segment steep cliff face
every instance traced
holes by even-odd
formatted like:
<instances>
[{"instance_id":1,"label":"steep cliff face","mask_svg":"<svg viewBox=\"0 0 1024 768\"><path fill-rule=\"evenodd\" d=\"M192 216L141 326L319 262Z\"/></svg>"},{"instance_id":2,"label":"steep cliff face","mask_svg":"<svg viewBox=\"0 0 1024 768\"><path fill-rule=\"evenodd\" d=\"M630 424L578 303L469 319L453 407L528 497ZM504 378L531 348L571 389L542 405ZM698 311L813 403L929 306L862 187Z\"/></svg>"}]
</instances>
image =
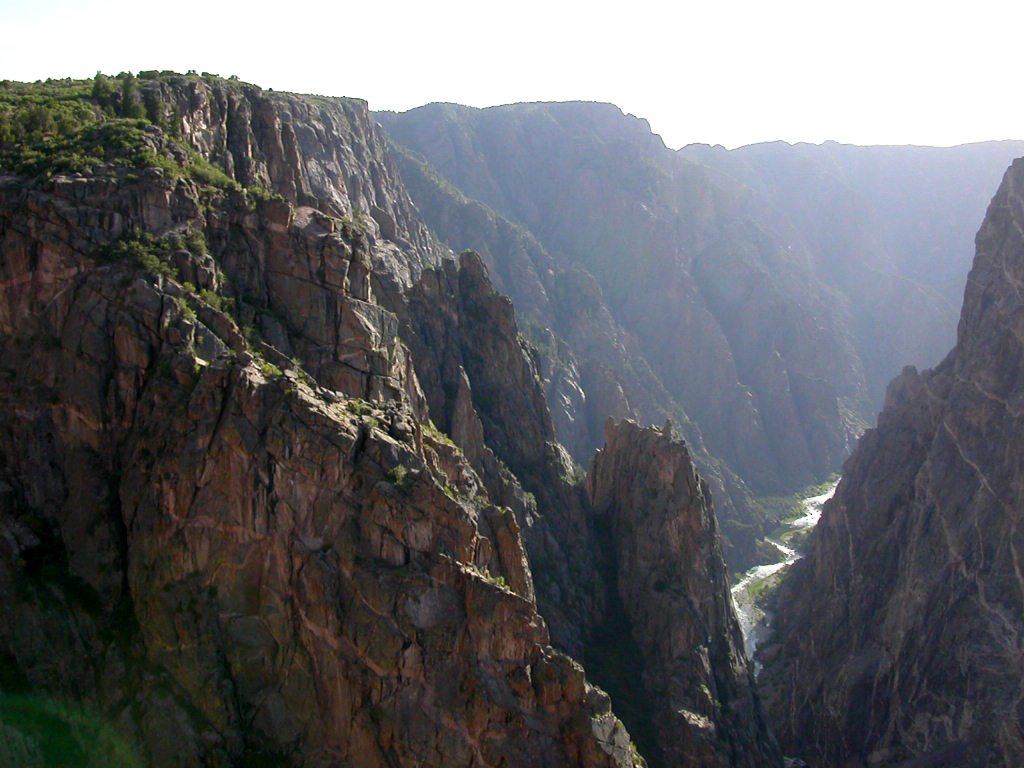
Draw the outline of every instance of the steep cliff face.
<instances>
[{"instance_id":1,"label":"steep cliff face","mask_svg":"<svg viewBox=\"0 0 1024 768\"><path fill-rule=\"evenodd\" d=\"M0 590L8 619L0 631L3 688L77 700L119 725L152 765L633 765L641 762L606 696L588 683L580 666L552 647L533 598L533 584L515 514L490 502L482 481L452 441L429 426L427 398L419 387L400 321L375 298L430 264L431 251L387 239L373 221L346 207L338 188L369 189L364 184L383 163L349 133L324 134L336 156L365 152L343 186L333 181L334 201L324 210L228 186L219 189L163 170L102 164L87 176L4 177L0 183ZM257 107L236 84L193 83L213 105L235 98L234 112L250 119ZM338 124L358 103L316 104L318 120ZM403 199L400 186L376 190L378 203ZM223 168L244 180L238 153ZM253 159L266 152L267 137L248 145ZM184 116L184 135L205 135ZM173 78L162 91L192 86ZM301 109L302 98L274 97Z\"/></svg>"},{"instance_id":2,"label":"steep cliff face","mask_svg":"<svg viewBox=\"0 0 1024 768\"><path fill-rule=\"evenodd\" d=\"M556 443L537 370L525 356L509 354L519 346L511 304L487 285L479 256L466 253L457 272L453 264L426 276L410 295L409 312L419 336L411 345L424 381L437 377L439 382L423 388L446 396L430 410L463 448L493 496L516 511L530 557L539 608L551 626L556 643L584 661L589 674L605 686L646 758L655 766L712 765L773 765L780 760L756 699L729 598L728 581L707 486L699 478L682 441L626 422L607 428L607 444L597 457L587 480L587 496L581 497L570 481L571 466ZM530 496L525 505L517 486L508 482L509 468ZM530 423L522 418L527 413L541 414Z\"/></svg>"},{"instance_id":3,"label":"steep cliff face","mask_svg":"<svg viewBox=\"0 0 1024 768\"><path fill-rule=\"evenodd\" d=\"M385 140L371 120L366 103L355 99L330 99L294 96L265 91L249 84L215 81L211 84L198 78L166 77L146 82L146 97L159 118L176 127L181 139L245 187L258 185L277 193L294 206L311 206L333 216L356 218L381 242L375 276L394 278L407 288L423 267L436 264L442 253L416 214L385 148Z\"/></svg>"},{"instance_id":4,"label":"steep cliff face","mask_svg":"<svg viewBox=\"0 0 1024 768\"><path fill-rule=\"evenodd\" d=\"M1008 171L976 238L977 252L967 285L955 349L936 369L921 373L909 368L890 385L877 429L868 432L847 464L835 499L826 506L810 557L796 565L784 583L774 643L764 651L770 713L784 746L820 766L901 765L1017 765L1024 761L1020 685L1024 675L1020 645L1024 599L1018 553L1022 467L1021 421L1024 309L1019 289L1024 273L1024 162L1017 160Z\"/></svg>"},{"instance_id":5,"label":"steep cliff face","mask_svg":"<svg viewBox=\"0 0 1024 768\"><path fill-rule=\"evenodd\" d=\"M642 358L628 353L624 333L611 316L598 283L584 270L565 270L530 232L479 201L468 199L422 160L400 145L394 144L396 159L406 185L433 231L457 252L470 248L478 252L486 263L496 288L512 299L524 331L539 350L548 383L548 397L561 441L579 461L585 462L603 442L604 419L652 413L654 421L662 422L670 413L659 404L671 401L645 363L639 372L633 368Z\"/></svg>"},{"instance_id":6,"label":"steep cliff face","mask_svg":"<svg viewBox=\"0 0 1024 768\"><path fill-rule=\"evenodd\" d=\"M724 175L702 169L667 149L646 123L605 104L520 104L482 110L435 104L398 115L382 113L378 116L394 140L422 156L444 179L531 233L562 271L586 270L600 289L600 298L620 335L607 339L604 351L584 350L547 316L545 322L566 340L580 363L611 359L611 347L631 364L609 377L626 393L626 403L647 420L650 404L680 419L683 408L696 423L708 448L759 493L794 489L835 469L847 452L853 419L865 403L861 365L833 308L831 293L809 270L810 258L789 230L777 228L757 195ZM458 238L460 227L450 227L452 208L428 201L434 194L424 195L424 208L439 215L428 222L447 238ZM544 286L543 265L535 262L525 284ZM581 388L600 397L607 377ZM653 383L640 374L654 373Z\"/></svg>"},{"instance_id":7,"label":"steep cliff face","mask_svg":"<svg viewBox=\"0 0 1024 768\"><path fill-rule=\"evenodd\" d=\"M492 288L480 258L468 253L457 262L433 244L411 207L362 103L270 94L236 82L152 74L139 83L149 122L100 109L84 83L16 87L58 112L70 103L81 119L17 145L0 145L0 524L0 594L8 619L0 629L0 699L11 691L75 701L113 723L153 766L229 765L474 766L638 766L644 763L609 701L565 650L604 674L615 664L593 638L615 620L612 556L555 432L535 360L520 339L511 303ZM677 693L693 704L688 741L667 736L672 766L714 755L718 765L747 765L735 744L772 756L771 743L742 687L742 660L728 651L707 651ZM697 590L698 610L678 602L673 634L715 648L733 648L730 605ZM698 574L722 579L709 509L685 522L714 562L697 565L686 586L704 590ZM630 641L649 653L661 624L637 622ZM12 125L7 98L0 98L0 124ZM685 488L699 488L690 467Z\"/></svg>"},{"instance_id":8,"label":"steep cliff face","mask_svg":"<svg viewBox=\"0 0 1024 768\"><path fill-rule=\"evenodd\" d=\"M653 764L679 766L779 766L782 760L761 715L753 680L746 663L740 631L731 606L728 577L718 541L714 513L706 484L699 478L685 446L667 424L664 432L641 428L631 422L608 422L606 444L595 456L587 478L587 488L602 535L602 547L614 604L625 616L608 616L602 640L614 642L614 629L629 631L635 645L640 669L640 705L658 746L648 752Z\"/></svg>"}]
</instances>

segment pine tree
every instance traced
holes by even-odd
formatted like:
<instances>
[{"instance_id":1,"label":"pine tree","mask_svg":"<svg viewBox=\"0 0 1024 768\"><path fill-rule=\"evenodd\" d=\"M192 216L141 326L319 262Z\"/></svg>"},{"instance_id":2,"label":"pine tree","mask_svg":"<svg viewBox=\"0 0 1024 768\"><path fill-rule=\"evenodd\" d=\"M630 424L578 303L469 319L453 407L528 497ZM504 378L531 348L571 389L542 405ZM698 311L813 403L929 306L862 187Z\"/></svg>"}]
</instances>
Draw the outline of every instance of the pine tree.
<instances>
[{"instance_id":1,"label":"pine tree","mask_svg":"<svg viewBox=\"0 0 1024 768\"><path fill-rule=\"evenodd\" d=\"M106 112L112 108L113 92L109 79L100 72L98 70L93 81L92 97Z\"/></svg>"},{"instance_id":2,"label":"pine tree","mask_svg":"<svg viewBox=\"0 0 1024 768\"><path fill-rule=\"evenodd\" d=\"M145 110L140 100L138 84L135 76L131 73L123 73L121 76L121 106L120 113L122 117L141 119L146 118Z\"/></svg>"}]
</instances>

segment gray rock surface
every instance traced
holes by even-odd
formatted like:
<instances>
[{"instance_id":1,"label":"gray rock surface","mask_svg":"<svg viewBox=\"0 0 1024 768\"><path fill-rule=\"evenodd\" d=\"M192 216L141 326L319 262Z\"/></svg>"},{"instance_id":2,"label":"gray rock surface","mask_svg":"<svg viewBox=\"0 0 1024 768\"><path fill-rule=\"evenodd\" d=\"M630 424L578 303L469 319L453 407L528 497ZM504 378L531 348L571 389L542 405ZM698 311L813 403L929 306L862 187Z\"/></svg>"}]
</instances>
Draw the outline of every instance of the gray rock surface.
<instances>
[{"instance_id":1,"label":"gray rock surface","mask_svg":"<svg viewBox=\"0 0 1024 768\"><path fill-rule=\"evenodd\" d=\"M530 256L537 249L509 248L492 256L508 260L506 283L522 280L544 323L565 340L581 367L590 365L596 376L581 387L586 395L652 422L658 409L678 420L692 417L707 448L758 493L791 491L836 469L846 454L858 419L866 417L863 370L833 306L832 292L811 273L808 253L779 228L759 195L723 174L699 167L666 148L646 123L604 103L514 104L482 110L447 104L428 105L402 114L377 114L392 138L426 160L446 182L529 232L563 274L582 268L594 279L601 308L589 330L545 314L538 284L552 297L544 260ZM429 222L445 238L464 244L469 224L453 205L444 206L422 195ZM587 422L593 444L600 442L600 418ZM623 389L624 401L608 398L611 383ZM617 357L627 365L598 367ZM603 335L601 348L589 342Z\"/></svg>"},{"instance_id":2,"label":"gray rock surface","mask_svg":"<svg viewBox=\"0 0 1024 768\"><path fill-rule=\"evenodd\" d=\"M742 479L706 451L699 428L693 423L656 376L642 354L636 339L619 324L609 309L600 285L586 269L557 263L533 235L484 204L465 197L422 160L396 144L398 165L424 216L441 238L456 249L477 248L497 286L514 300L521 330L535 347L556 434L580 464L587 463L592 452L603 443L603 425L606 418L634 418L645 423L662 423L669 418L681 426L703 474L712 486L721 523L727 560L734 568L743 570L758 561L757 542L770 528Z\"/></svg>"},{"instance_id":3,"label":"gray rock surface","mask_svg":"<svg viewBox=\"0 0 1024 768\"><path fill-rule=\"evenodd\" d=\"M762 715L754 682L744 655L742 637L732 607L728 578L717 535L714 513L707 485L699 477L684 444L667 424L663 431L608 420L605 445L594 457L587 479L587 490L598 522L614 604L624 616L609 616L605 623L606 641L613 641L615 629L630 631L642 671L637 697L658 748L648 751L652 765L685 766L781 766L782 759ZM623 653L619 663L626 666L631 660Z\"/></svg>"},{"instance_id":4,"label":"gray rock surface","mask_svg":"<svg viewBox=\"0 0 1024 768\"><path fill-rule=\"evenodd\" d=\"M764 651L763 691L783 747L816 766L1010 766L1024 762L1020 687L1024 676L1019 638L1024 628L1024 590L1019 563L1022 466L1021 423L1024 301L1019 290L1024 274L1024 162L1017 160L1007 172L976 239L977 254L968 280L955 348L936 369L920 372L910 367L890 385L877 429L869 430L846 465L836 496L826 506L809 556L796 564L782 586L773 641Z\"/></svg>"},{"instance_id":5,"label":"gray rock surface","mask_svg":"<svg viewBox=\"0 0 1024 768\"><path fill-rule=\"evenodd\" d=\"M757 191L807 246L813 271L841 299L844 318L862 364L873 412L881 407L887 383L906 365L934 367L953 345L965 281L974 253L974 235L1001 176L1012 159L1024 153L1024 141L998 141L947 147L886 146L862 147L829 142L819 145L772 142L731 150L694 144L678 151L683 157L728 175Z\"/></svg>"}]
</instances>

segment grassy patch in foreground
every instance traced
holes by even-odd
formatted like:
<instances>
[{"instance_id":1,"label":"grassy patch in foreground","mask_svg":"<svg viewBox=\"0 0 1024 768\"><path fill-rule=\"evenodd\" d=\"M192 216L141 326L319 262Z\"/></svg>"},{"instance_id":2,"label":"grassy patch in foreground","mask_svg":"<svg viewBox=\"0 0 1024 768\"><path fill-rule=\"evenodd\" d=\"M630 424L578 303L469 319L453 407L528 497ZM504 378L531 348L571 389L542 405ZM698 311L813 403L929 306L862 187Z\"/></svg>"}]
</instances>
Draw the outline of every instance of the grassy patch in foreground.
<instances>
[{"instance_id":1,"label":"grassy patch in foreground","mask_svg":"<svg viewBox=\"0 0 1024 768\"><path fill-rule=\"evenodd\" d=\"M0 765L21 766L26 768L142 768L143 764L136 752L106 723L81 709L37 696L0 694Z\"/></svg>"}]
</instances>

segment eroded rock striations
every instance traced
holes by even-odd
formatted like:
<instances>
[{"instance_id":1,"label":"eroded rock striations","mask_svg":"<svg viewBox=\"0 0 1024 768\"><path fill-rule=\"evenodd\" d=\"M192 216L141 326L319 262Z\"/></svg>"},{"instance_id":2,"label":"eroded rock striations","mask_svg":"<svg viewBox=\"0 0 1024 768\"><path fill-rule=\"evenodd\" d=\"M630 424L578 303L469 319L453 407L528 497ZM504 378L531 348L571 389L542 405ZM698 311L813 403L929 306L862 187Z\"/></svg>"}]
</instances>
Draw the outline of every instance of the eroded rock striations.
<instances>
[{"instance_id":1,"label":"eroded rock striations","mask_svg":"<svg viewBox=\"0 0 1024 768\"><path fill-rule=\"evenodd\" d=\"M328 130L322 140L338 155L368 154L316 200L258 199L239 188L218 189L157 171L104 166L86 177L4 178L0 183L2 418L0 422L0 588L5 614L0 640L3 686L83 702L118 724L152 765L500 765L633 765L640 762L606 695L588 683L579 664L552 648L533 599L532 582L515 514L491 503L479 478L457 447L432 427L397 317L375 300L375 285L411 283L433 256L429 248L405 260L409 243L385 239L376 220L351 210L338 189L358 189L387 161L354 133ZM162 90L191 89L190 104L202 116L225 99L237 107L225 127L236 180L241 157L266 158L267 141L234 143L258 111L241 86L179 78ZM313 124L368 123L364 105L274 96L293 110L311 109ZM364 186L377 216L406 199L396 181L386 187ZM184 135L199 135L182 103L166 101L180 110Z\"/></svg>"},{"instance_id":2,"label":"eroded rock striations","mask_svg":"<svg viewBox=\"0 0 1024 768\"><path fill-rule=\"evenodd\" d=\"M479 257L466 253L457 261L426 234L362 102L264 93L253 86L206 77L149 74L140 84L150 123L120 122L110 109L88 113L123 141L96 154L63 154L42 171L5 144L0 155L0 694L20 691L79 702L116 725L151 765L642 766L643 760L613 709L566 650L600 671L615 663L595 650L594 635L619 618L612 584L645 578L640 567L606 570L619 556L602 543L589 500L557 440L536 363L519 335L511 302L494 291ZM630 638L650 660L689 678L672 684L693 718L686 737L666 735L664 765L750 765L741 747L773 755L734 646L728 593L700 580L724 578L710 508L701 506L681 524L694 539L659 568L684 580L673 586L673 638L697 643L697 661L647 635L666 626L630 613ZM61 145L39 138L41 154L97 149L72 128ZM691 466L664 493L702 495ZM91 105L88 84L58 83L64 98ZM628 692L645 686L638 670L623 677ZM635 722L660 723L642 711Z\"/></svg>"},{"instance_id":3,"label":"eroded rock striations","mask_svg":"<svg viewBox=\"0 0 1024 768\"><path fill-rule=\"evenodd\" d=\"M720 549L712 504L706 483L699 478L685 445L667 424L663 431L608 421L605 445L595 456L587 478L587 488L599 526L613 600L625 615L608 617L630 633L635 645L646 724L655 735L656 749L647 748L661 766L768 766L781 764L781 758L760 712L755 686L744 656L741 632L731 606L728 576ZM624 653L619 663L630 663Z\"/></svg>"},{"instance_id":4,"label":"eroded rock striations","mask_svg":"<svg viewBox=\"0 0 1024 768\"><path fill-rule=\"evenodd\" d=\"M826 507L809 557L795 565L783 586L773 644L764 651L766 696L782 745L817 766L1006 766L1024 764L1024 716L1022 712L1024 589L1020 567L1024 389L1019 375L1024 366L1024 297L1024 161L1017 160L1007 172L976 239L977 252L966 290L955 348L936 369L919 373L910 367L890 385L877 428L868 432L847 464L836 496Z\"/></svg>"}]
</instances>

